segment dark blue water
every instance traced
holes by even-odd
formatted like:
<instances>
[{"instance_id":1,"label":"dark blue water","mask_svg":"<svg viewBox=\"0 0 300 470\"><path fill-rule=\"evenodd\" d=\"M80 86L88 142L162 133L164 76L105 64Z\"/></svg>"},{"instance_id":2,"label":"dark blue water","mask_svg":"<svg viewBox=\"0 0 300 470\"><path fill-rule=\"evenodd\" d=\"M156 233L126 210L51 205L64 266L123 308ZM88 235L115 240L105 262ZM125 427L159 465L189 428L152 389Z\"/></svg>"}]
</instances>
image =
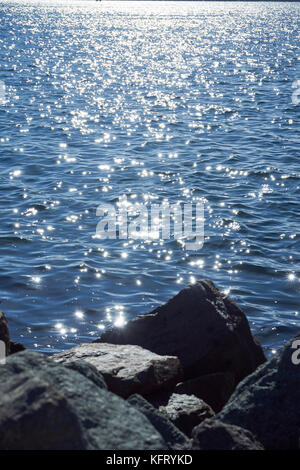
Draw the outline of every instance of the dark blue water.
<instances>
[{"instance_id":1,"label":"dark blue water","mask_svg":"<svg viewBox=\"0 0 300 470\"><path fill-rule=\"evenodd\" d=\"M299 105L292 104L293 82L300 78L299 27L299 3L143 2L29 2L1 2L0 9L0 79L6 85L6 95L0 106L0 257L1 307L8 317L13 338L42 351L54 352L98 336L102 328L148 311L166 300L188 283L200 278L209 278L234 298L247 314L252 328L270 355L300 328L299 223ZM199 252L188 252L174 239L158 242L112 240L102 241L94 237L97 223L96 208L103 202L114 202L124 194L131 201L205 202L205 244Z\"/></svg>"}]
</instances>

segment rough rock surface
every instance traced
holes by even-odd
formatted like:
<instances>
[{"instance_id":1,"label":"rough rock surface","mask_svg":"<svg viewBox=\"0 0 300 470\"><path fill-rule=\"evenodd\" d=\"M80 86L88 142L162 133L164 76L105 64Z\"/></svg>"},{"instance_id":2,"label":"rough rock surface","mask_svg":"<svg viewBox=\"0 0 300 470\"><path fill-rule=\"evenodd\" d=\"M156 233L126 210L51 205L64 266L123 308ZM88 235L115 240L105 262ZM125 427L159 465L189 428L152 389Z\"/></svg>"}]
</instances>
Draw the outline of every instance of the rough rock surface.
<instances>
[{"instance_id":1,"label":"rough rock surface","mask_svg":"<svg viewBox=\"0 0 300 470\"><path fill-rule=\"evenodd\" d=\"M300 333L291 341L271 360L260 367L252 374L241 382L225 407L217 416L223 422L240 426L250 430L267 449L298 449L300 422Z\"/></svg>"},{"instance_id":2,"label":"rough rock surface","mask_svg":"<svg viewBox=\"0 0 300 470\"><path fill-rule=\"evenodd\" d=\"M232 373L216 373L206 375L177 384L174 389L174 393L193 395L201 399L209 405L216 413L219 412L228 401L235 388L235 381Z\"/></svg>"},{"instance_id":3,"label":"rough rock surface","mask_svg":"<svg viewBox=\"0 0 300 470\"><path fill-rule=\"evenodd\" d=\"M228 297L220 292L211 281L203 280L185 288L165 304L151 312L137 317L131 320L122 328L113 328L104 332L96 342L120 344L132 344L139 345L158 354L177 356L180 360L184 369L186 379L217 372L230 372L234 375L236 383L254 371L259 365L265 361L265 356L261 347L252 336L247 318L240 308Z\"/></svg>"},{"instance_id":4,"label":"rough rock surface","mask_svg":"<svg viewBox=\"0 0 300 470\"><path fill-rule=\"evenodd\" d=\"M203 423L196 427L194 429L192 433L193 441L193 450L263 450L263 447L249 431L237 426L225 424L222 422L215 419L206 419Z\"/></svg>"},{"instance_id":5,"label":"rough rock surface","mask_svg":"<svg viewBox=\"0 0 300 470\"><path fill-rule=\"evenodd\" d=\"M89 379L99 387L107 390L107 386L103 375L96 369L97 368L88 362L86 361L77 360L79 361L70 362L63 365L69 369L73 370L77 372L85 377Z\"/></svg>"},{"instance_id":6,"label":"rough rock surface","mask_svg":"<svg viewBox=\"0 0 300 470\"><path fill-rule=\"evenodd\" d=\"M183 450L191 448L191 442L186 435L181 432L166 416L161 413L156 409L146 400L140 395L134 394L128 398L128 402L133 406L143 413L162 436L167 444L169 449L176 450Z\"/></svg>"},{"instance_id":7,"label":"rough rock surface","mask_svg":"<svg viewBox=\"0 0 300 470\"><path fill-rule=\"evenodd\" d=\"M183 432L188 436L191 436L193 428L206 419L214 416L213 410L202 400L192 395L176 394L172 394L169 399L167 405L159 407L159 411L164 414Z\"/></svg>"},{"instance_id":8,"label":"rough rock surface","mask_svg":"<svg viewBox=\"0 0 300 470\"><path fill-rule=\"evenodd\" d=\"M99 387L95 383L78 372L57 363L43 355L29 351L25 351L9 356L6 361L6 365L0 365L0 449L16 450L69 449L93 449L124 450L141 449L162 450L167 448L163 439L145 416L121 398Z\"/></svg>"},{"instance_id":9,"label":"rough rock surface","mask_svg":"<svg viewBox=\"0 0 300 470\"><path fill-rule=\"evenodd\" d=\"M182 371L179 359L177 357L165 356L160 356L156 354L137 346L127 345L117 345L97 343L79 345L65 352L51 356L56 362L65 363L70 363L79 359L84 360L92 364L103 374L109 390L121 396L126 398L132 394L137 393L142 395L151 393L159 389L163 389L172 388L176 383L182 379Z\"/></svg>"}]
</instances>

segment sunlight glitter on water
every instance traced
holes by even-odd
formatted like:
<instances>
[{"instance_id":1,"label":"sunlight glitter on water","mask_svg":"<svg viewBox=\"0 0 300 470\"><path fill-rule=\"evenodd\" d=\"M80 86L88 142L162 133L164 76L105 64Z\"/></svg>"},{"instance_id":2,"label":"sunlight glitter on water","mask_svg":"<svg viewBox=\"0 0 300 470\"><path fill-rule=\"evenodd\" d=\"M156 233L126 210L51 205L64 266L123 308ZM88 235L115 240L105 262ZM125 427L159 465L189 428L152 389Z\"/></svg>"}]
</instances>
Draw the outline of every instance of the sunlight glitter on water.
<instances>
[{"instance_id":1,"label":"sunlight glitter on water","mask_svg":"<svg viewBox=\"0 0 300 470\"><path fill-rule=\"evenodd\" d=\"M2 2L0 78L5 81L6 102L0 109L1 191L1 294L4 310L8 312L13 334L29 345L34 341L38 348L60 349L65 346L61 338L68 334L70 345L99 334L99 328L121 323L162 303L186 284L203 277L213 279L221 289L229 292L247 312L254 331L268 348L277 348L285 337L300 325L294 324L299 286L299 248L297 210L299 179L296 131L299 127L299 109L291 104L291 85L299 75L297 23L300 9L297 4L250 3L226 2L108 2L48 1L43 3L32 1ZM135 240L103 241L95 236L97 221L96 210L100 203L116 204L121 196L133 214L139 202L176 203L205 202L205 242L201 253L186 253L184 240ZM115 304L124 306L122 315L113 308Z\"/></svg>"}]
</instances>

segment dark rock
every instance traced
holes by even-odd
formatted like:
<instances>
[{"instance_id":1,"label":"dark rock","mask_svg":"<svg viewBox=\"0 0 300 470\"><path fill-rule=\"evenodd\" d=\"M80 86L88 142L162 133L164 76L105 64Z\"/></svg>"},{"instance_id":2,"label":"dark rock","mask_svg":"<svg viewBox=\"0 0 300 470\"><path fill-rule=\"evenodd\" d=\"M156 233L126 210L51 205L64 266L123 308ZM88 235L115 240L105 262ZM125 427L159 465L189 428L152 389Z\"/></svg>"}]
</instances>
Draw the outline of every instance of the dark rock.
<instances>
[{"instance_id":1,"label":"dark rock","mask_svg":"<svg viewBox=\"0 0 300 470\"><path fill-rule=\"evenodd\" d=\"M213 410L202 400L192 395L175 394L175 393L170 396L167 405L159 407L159 411L164 414L183 432L188 436L191 436L193 428L206 419L214 416Z\"/></svg>"},{"instance_id":2,"label":"dark rock","mask_svg":"<svg viewBox=\"0 0 300 470\"><path fill-rule=\"evenodd\" d=\"M89 363L90 362L78 360L79 361L69 362L63 365L67 368L75 371L79 373L90 380L94 383L99 387L104 389L107 390L107 386L105 380L103 376L96 368L96 367Z\"/></svg>"},{"instance_id":3,"label":"dark rock","mask_svg":"<svg viewBox=\"0 0 300 470\"><path fill-rule=\"evenodd\" d=\"M171 391L159 391L153 394L147 395L145 399L157 409L162 406L162 407L167 406L169 400L173 392L173 390Z\"/></svg>"},{"instance_id":4,"label":"dark rock","mask_svg":"<svg viewBox=\"0 0 300 470\"><path fill-rule=\"evenodd\" d=\"M218 417L223 422L240 426L250 430L267 449L298 449L300 422L300 363L300 343L300 332L297 337L286 345L277 356L257 369L254 373L242 381Z\"/></svg>"},{"instance_id":5,"label":"dark rock","mask_svg":"<svg viewBox=\"0 0 300 470\"><path fill-rule=\"evenodd\" d=\"M0 341L3 341L5 345L6 350L6 354L7 356L10 352L10 337L9 333L8 324L7 320L3 312L0 311Z\"/></svg>"},{"instance_id":6,"label":"dark rock","mask_svg":"<svg viewBox=\"0 0 300 470\"><path fill-rule=\"evenodd\" d=\"M210 406L216 413L220 411L227 402L235 389L235 380L232 373L216 373L202 376L177 384L174 390L174 393L193 395L200 398Z\"/></svg>"},{"instance_id":7,"label":"dark rock","mask_svg":"<svg viewBox=\"0 0 300 470\"><path fill-rule=\"evenodd\" d=\"M191 448L191 441L165 416L156 409L146 400L141 396L136 394L129 397L128 400L129 403L136 408L146 416L150 422L161 435L167 444L169 449L176 450L183 450Z\"/></svg>"},{"instance_id":8,"label":"dark rock","mask_svg":"<svg viewBox=\"0 0 300 470\"><path fill-rule=\"evenodd\" d=\"M96 342L120 344L132 344L139 345L158 354L177 356L180 360L184 369L185 379L193 378L202 375L218 372L230 372L234 375L236 383L254 371L259 365L265 361L265 357L261 347L252 336L247 318L240 308L228 297L221 293L212 282L203 280L184 289L164 305L145 315L139 316L131 320L122 328L113 328L104 332Z\"/></svg>"},{"instance_id":9,"label":"dark rock","mask_svg":"<svg viewBox=\"0 0 300 470\"><path fill-rule=\"evenodd\" d=\"M48 381L30 374L24 373L7 377L4 373L7 383L1 385L1 394L6 394L0 398L1 405L0 420L0 450L32 450L55 449L80 449L85 448L84 439L75 414L69 409L67 399L56 390L52 390Z\"/></svg>"},{"instance_id":10,"label":"dark rock","mask_svg":"<svg viewBox=\"0 0 300 470\"><path fill-rule=\"evenodd\" d=\"M59 364L43 355L29 351L23 351L8 357L5 365L0 365L0 449L17 450L25 450L86 449L126 450L139 449L162 450L167 448L164 440L144 415L121 398L101 388L92 381L76 371Z\"/></svg>"},{"instance_id":11,"label":"dark rock","mask_svg":"<svg viewBox=\"0 0 300 470\"><path fill-rule=\"evenodd\" d=\"M96 367L103 375L109 390L121 396L126 398L134 393L138 393L142 395L151 393L157 390L173 388L176 383L182 379L182 371L179 359L177 357L165 356L161 356L137 346L129 345L124 345L100 344L93 343L89 344L82 344L62 353L51 356L56 362L65 363L70 363L79 359L87 361Z\"/></svg>"},{"instance_id":12,"label":"dark rock","mask_svg":"<svg viewBox=\"0 0 300 470\"><path fill-rule=\"evenodd\" d=\"M25 350L25 347L20 343L11 341L10 336L7 319L3 312L0 311L0 341L4 341L5 347L6 356L13 354L20 351Z\"/></svg>"},{"instance_id":13,"label":"dark rock","mask_svg":"<svg viewBox=\"0 0 300 470\"><path fill-rule=\"evenodd\" d=\"M193 450L263 450L263 447L249 431L237 426L227 424L215 419L207 419L193 430L192 434L193 440Z\"/></svg>"},{"instance_id":14,"label":"dark rock","mask_svg":"<svg viewBox=\"0 0 300 470\"><path fill-rule=\"evenodd\" d=\"M23 351L26 349L24 345L18 342L16 342L10 341L10 354L14 354L18 352Z\"/></svg>"}]
</instances>

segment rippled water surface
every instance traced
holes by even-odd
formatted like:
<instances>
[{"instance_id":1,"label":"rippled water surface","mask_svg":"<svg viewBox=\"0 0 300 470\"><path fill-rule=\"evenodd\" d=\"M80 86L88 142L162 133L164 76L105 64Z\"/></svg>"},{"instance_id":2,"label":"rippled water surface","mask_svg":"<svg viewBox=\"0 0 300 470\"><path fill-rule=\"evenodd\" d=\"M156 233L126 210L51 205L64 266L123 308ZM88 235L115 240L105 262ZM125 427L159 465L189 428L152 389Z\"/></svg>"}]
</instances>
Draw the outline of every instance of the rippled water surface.
<instances>
[{"instance_id":1,"label":"rippled water surface","mask_svg":"<svg viewBox=\"0 0 300 470\"><path fill-rule=\"evenodd\" d=\"M56 351L98 336L103 328L113 323L119 324L137 314L146 312L165 301L185 285L199 278L209 278L233 297L246 312L252 328L270 355L300 328L299 223L299 105L292 105L293 81L300 79L299 28L299 3L143 2L19 2L0 3L0 80L6 84L5 98L0 105L0 218L0 267L1 307L8 316L13 338L42 351ZM124 194L133 202L188 202L205 201L205 244L201 251L188 252L176 240L150 241L100 240L94 237L97 223L96 208L103 202L113 203Z\"/></svg>"}]
</instances>

